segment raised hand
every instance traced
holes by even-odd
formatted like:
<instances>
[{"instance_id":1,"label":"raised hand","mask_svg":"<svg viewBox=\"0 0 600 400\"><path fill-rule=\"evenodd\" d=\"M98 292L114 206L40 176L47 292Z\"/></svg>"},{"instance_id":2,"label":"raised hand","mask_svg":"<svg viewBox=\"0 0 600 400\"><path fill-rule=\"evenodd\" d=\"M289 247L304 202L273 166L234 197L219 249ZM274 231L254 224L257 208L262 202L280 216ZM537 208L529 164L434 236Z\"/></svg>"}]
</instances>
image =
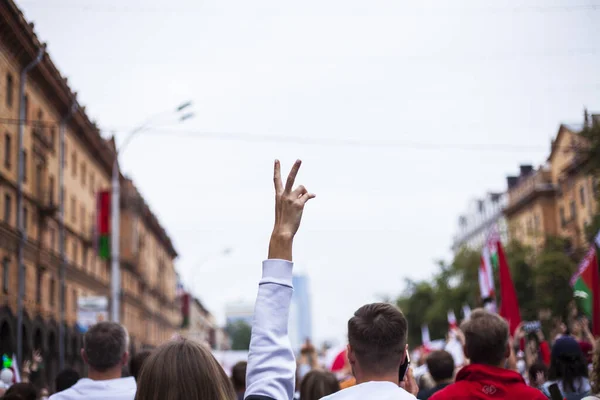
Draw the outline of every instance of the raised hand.
<instances>
[{"instance_id":1,"label":"raised hand","mask_svg":"<svg viewBox=\"0 0 600 400\"><path fill-rule=\"evenodd\" d=\"M300 185L294 189L295 180L299 169L301 165L301 161L297 159L288 176L284 187L281 180L280 163L277 159L274 166L274 184L276 197L275 204L275 221L269 249L269 258L273 259L277 258L292 261L292 245L293 239L299 228L301 221L305 204L316 195L308 192L304 186Z\"/></svg>"}]
</instances>

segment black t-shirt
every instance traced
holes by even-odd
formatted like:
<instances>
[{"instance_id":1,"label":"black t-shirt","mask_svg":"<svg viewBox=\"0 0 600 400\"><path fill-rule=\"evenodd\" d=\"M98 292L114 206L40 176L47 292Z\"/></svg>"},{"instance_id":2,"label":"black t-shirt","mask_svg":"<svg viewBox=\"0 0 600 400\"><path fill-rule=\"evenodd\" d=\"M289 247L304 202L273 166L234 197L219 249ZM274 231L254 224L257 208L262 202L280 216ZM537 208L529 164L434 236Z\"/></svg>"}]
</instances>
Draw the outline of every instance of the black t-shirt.
<instances>
[{"instance_id":1,"label":"black t-shirt","mask_svg":"<svg viewBox=\"0 0 600 400\"><path fill-rule=\"evenodd\" d=\"M417 399L422 400L427 400L434 394L439 391L443 389L447 386L451 384L452 383L443 383L439 385L438 385L433 388L420 390L418 394L417 395Z\"/></svg>"}]
</instances>

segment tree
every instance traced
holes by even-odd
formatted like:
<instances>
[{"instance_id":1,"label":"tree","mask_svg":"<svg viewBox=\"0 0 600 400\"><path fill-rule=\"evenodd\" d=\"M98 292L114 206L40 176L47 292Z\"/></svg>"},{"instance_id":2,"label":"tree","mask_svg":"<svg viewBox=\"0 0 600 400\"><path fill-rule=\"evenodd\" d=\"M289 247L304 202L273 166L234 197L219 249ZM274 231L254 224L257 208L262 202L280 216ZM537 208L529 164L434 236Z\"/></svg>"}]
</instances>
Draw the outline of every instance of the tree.
<instances>
[{"instance_id":1,"label":"tree","mask_svg":"<svg viewBox=\"0 0 600 400\"><path fill-rule=\"evenodd\" d=\"M251 326L244 321L240 320L227 325L226 330L231 340L231 346L232 350L248 350L250 345L251 333Z\"/></svg>"},{"instance_id":2,"label":"tree","mask_svg":"<svg viewBox=\"0 0 600 400\"><path fill-rule=\"evenodd\" d=\"M505 253L510 267L511 275L517 294L522 320L533 320L537 319L536 301L535 278L536 271L531 264L533 253L532 249L523 245L516 241L512 241L506 246Z\"/></svg>"}]
</instances>

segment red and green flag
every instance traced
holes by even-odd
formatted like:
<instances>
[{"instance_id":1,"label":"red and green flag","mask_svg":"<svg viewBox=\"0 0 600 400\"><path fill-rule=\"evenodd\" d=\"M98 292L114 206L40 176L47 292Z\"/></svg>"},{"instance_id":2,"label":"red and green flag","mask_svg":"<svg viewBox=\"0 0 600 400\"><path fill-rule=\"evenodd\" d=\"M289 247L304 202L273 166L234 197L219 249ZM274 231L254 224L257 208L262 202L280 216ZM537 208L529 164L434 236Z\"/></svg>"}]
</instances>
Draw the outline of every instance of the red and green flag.
<instances>
[{"instance_id":1,"label":"red and green flag","mask_svg":"<svg viewBox=\"0 0 600 400\"><path fill-rule=\"evenodd\" d=\"M110 260L110 221L111 199L111 195L110 191L102 191L97 194L97 239L98 253L99 257L105 260Z\"/></svg>"},{"instance_id":2,"label":"red and green flag","mask_svg":"<svg viewBox=\"0 0 600 400\"><path fill-rule=\"evenodd\" d=\"M571 284L574 290L574 297L576 298L580 308L588 317L592 323L592 334L596 336L600 335L600 275L598 263L598 258L596 249L593 244L585 257L581 262L577 271L571 279Z\"/></svg>"}]
</instances>

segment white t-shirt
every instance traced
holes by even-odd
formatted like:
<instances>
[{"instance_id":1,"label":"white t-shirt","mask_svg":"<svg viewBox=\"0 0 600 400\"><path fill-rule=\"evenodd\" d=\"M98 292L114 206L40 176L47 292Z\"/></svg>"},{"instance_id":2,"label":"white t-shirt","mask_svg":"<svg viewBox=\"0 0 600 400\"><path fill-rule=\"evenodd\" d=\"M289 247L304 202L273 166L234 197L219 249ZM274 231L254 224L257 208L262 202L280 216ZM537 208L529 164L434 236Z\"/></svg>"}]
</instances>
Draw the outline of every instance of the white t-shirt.
<instances>
[{"instance_id":1,"label":"white t-shirt","mask_svg":"<svg viewBox=\"0 0 600 400\"><path fill-rule=\"evenodd\" d=\"M109 380L96 381L88 378L83 378L70 388L61 392L55 394L50 397L50 400L103 400L107 399L116 400L133 400L136 393L136 383L134 377L128 377Z\"/></svg>"}]
</instances>

